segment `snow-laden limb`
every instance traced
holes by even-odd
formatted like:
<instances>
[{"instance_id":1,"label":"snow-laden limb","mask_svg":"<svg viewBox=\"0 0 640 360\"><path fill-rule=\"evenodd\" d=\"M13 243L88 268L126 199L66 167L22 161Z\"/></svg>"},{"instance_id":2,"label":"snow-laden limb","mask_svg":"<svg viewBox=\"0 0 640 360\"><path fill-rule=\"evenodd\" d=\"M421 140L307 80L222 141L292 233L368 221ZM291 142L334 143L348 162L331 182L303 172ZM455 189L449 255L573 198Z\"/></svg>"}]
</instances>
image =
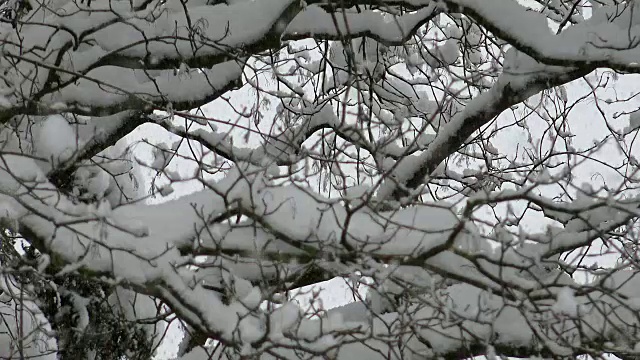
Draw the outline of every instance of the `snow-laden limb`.
<instances>
[{"instance_id":1,"label":"snow-laden limb","mask_svg":"<svg viewBox=\"0 0 640 360\"><path fill-rule=\"evenodd\" d=\"M59 29L43 26L41 22L26 22L21 25L19 36L6 27L3 49L6 59L0 66L7 69L8 86L5 90L14 94L6 97L8 108L20 106L24 102L30 103L25 111L42 113L45 109L61 102L81 113L96 114L112 108L111 113L126 109L113 103L117 98L119 103L124 100L151 103L161 94L161 101L156 106L163 107L172 102L175 108L197 107L197 99L209 99L197 90L211 82L214 88L220 76L231 76L228 69L217 68L208 75L211 79L203 80L201 76L194 76L193 83L183 78L176 82L176 74L151 75L152 69L182 68L183 64L192 68L209 69L227 60L230 54L235 58L246 50L257 51L278 48L280 37L289 23L303 9L298 1L282 0L257 5L250 1L243 1L232 4L206 5L191 4L185 8L153 1L144 2L132 8L123 3L105 8L88 8L70 1L55 13L37 8L31 16L44 18L44 23L55 23ZM95 92L97 85L113 96L92 98L100 104L94 104L86 98ZM357 22L371 26L378 24L365 16ZM133 80L141 76L149 78L144 85ZM3 117L7 118L17 112L5 108ZM412 30L431 17L427 16L422 22L413 21ZM145 69L144 74L133 77L135 69ZM103 109L83 111L83 107L97 106ZM397 31L398 25L392 22L387 26ZM88 20L85 12L90 12L92 17ZM433 11L426 8L425 12L432 15ZM37 70L37 74L24 76ZM177 90L173 97L170 90Z\"/></svg>"},{"instance_id":2,"label":"snow-laden limb","mask_svg":"<svg viewBox=\"0 0 640 360\"><path fill-rule=\"evenodd\" d=\"M424 23L426 14L429 18L442 10L463 13L473 18L500 37L511 42L513 46L527 53L540 61L553 65L574 66L598 63L597 65L629 70L634 68L635 49L628 39L619 36L635 25L630 6L625 8L622 15L616 13L616 6L604 6L596 9L592 17L574 25L555 36L547 27L548 15L534 12L515 1L491 1L481 4L464 0L445 1L445 7L434 1L389 1L388 6L405 5L417 10L414 14L379 22L380 13L369 11L338 16L331 15L309 0L306 9L293 1L279 1L257 9L251 1L243 1L227 5L193 7L191 11L198 14L202 20L214 25L206 30L206 39L211 39L213 46L203 48L202 55L214 55L224 50L255 43L275 30L273 25L280 21L280 28L286 28L284 35L314 34L314 36L372 36L382 42L399 43L415 30L420 23ZM149 42L154 52L161 54L160 58L191 57L192 47L185 35L175 48L161 45L162 33L170 33L175 23L179 29L183 20L181 7L170 8L169 16L157 18L160 24L155 31L147 30L143 21L132 21L132 30L123 26L121 38L140 37L140 45L127 47L119 54L144 59L150 50L144 46ZM118 50L125 46L112 39L97 38L102 47L111 51ZM614 21L609 20L612 14L616 14ZM538 29L534 33L526 29ZM358 5L353 0L349 5ZM606 43L609 47L598 46ZM260 17L250 16L259 13Z\"/></svg>"},{"instance_id":3,"label":"snow-laden limb","mask_svg":"<svg viewBox=\"0 0 640 360\"><path fill-rule=\"evenodd\" d=\"M172 132L187 136L183 129L173 126L169 127L170 122L157 120L167 118L150 114L151 111L127 110L112 115L87 117L80 115L75 115L76 124L73 129L74 137L77 136L77 147L69 158L54 165L47 174L48 179L58 186L72 178L78 162L88 160L102 151L116 144L116 142L143 124L148 122L159 123ZM208 94L206 101L217 98L235 86L233 80L219 89L213 94ZM206 133L206 139L210 139L210 133ZM195 140L200 140L195 136L189 135ZM242 160L248 161L248 159L240 158Z\"/></svg>"},{"instance_id":4,"label":"snow-laden limb","mask_svg":"<svg viewBox=\"0 0 640 360\"><path fill-rule=\"evenodd\" d=\"M115 66L127 68L154 68L158 69L177 68L184 59L190 67L210 67L217 62L194 62L196 50L202 50L200 56L227 55L227 51L256 42L264 37L292 3L298 8L299 3L288 0L279 0L257 5L250 1L242 1L231 5L221 4L190 3L185 9L179 4L151 0L136 3L94 4L88 6L70 1L60 3L63 7L52 12L42 6L31 11L31 18L40 18L40 21L25 21L19 30L23 40L18 47L20 39L16 33L6 30L6 42L15 46L5 49L10 53L22 46L26 49L37 49L72 50L69 57L61 61L64 68L82 73L101 66ZM42 23L55 23L62 31L47 27ZM194 27L201 29L196 41L193 36ZM32 57L45 53L38 51ZM10 24L5 24L6 29L10 29Z\"/></svg>"},{"instance_id":5,"label":"snow-laden limb","mask_svg":"<svg viewBox=\"0 0 640 360\"><path fill-rule=\"evenodd\" d=\"M612 3L594 7L590 18L567 28L555 35L547 25L548 17L541 13L534 11L516 1L505 1L497 0L478 2L471 0L452 0L444 2L451 11L459 11L471 17L497 36L507 41L514 47L541 62L550 65L577 67L607 67L622 71L637 72L639 66L637 60L639 52L635 39L640 31L636 5L632 2L624 6Z\"/></svg>"},{"instance_id":6,"label":"snow-laden limb","mask_svg":"<svg viewBox=\"0 0 640 360\"><path fill-rule=\"evenodd\" d=\"M141 208L137 205L123 206L110 212L102 207L93 210L91 205L74 205L45 181L43 175L30 159L6 155L4 159L3 192L13 197L5 198L24 214L19 216L22 230L37 239L42 251L49 252L69 263L72 268L84 268L90 271L107 274L131 287L161 297L191 323L210 334L216 334L229 343L234 342L233 332L241 320L218 299L217 295L194 283L188 273L176 267L188 261L179 254L178 247L191 244L195 235L194 226L198 227L198 218L193 211L212 216L225 212L228 205L237 202L241 207L250 208L256 216L261 216L270 228L296 240L292 250L269 242L261 244L258 238L249 242L222 244L223 248L239 247L248 251L277 249L297 255L309 248L319 250L324 246L340 249L364 247L373 254L404 256L445 241L437 238L457 219L446 209L438 210L431 215L439 228L417 229L413 240L411 230L389 229L394 233L405 230L407 238L402 247L387 245L391 233L386 233L376 220L368 220L368 213L354 219L353 229L343 245L336 239L344 225L345 210L330 204L318 204L318 200L301 190L292 198L291 193L280 188L267 189L260 175L255 182L247 183L240 171L220 182L210 185L214 191L206 191L166 204ZM297 206L310 212L296 214L295 221L311 225L319 222L317 231L308 234L309 228L291 229L288 225ZM388 219L396 223L413 225L415 214L413 209ZM24 193L21 183L32 184L36 186L30 193ZM379 239L363 244L360 236L369 237L376 234ZM368 225L375 233L358 234ZM433 241L428 237L429 231L435 231ZM185 217L175 223L177 213ZM21 173L13 173L18 167ZM357 224L364 221L368 224Z\"/></svg>"},{"instance_id":7,"label":"snow-laden limb","mask_svg":"<svg viewBox=\"0 0 640 360\"><path fill-rule=\"evenodd\" d=\"M308 6L295 17L288 25L283 35L284 39L297 39L310 37L311 33L326 39L342 39L346 33L350 37L370 37L385 45L400 45L409 39L417 30L421 26L430 21L441 13L442 7L436 2L430 2L426 6L416 11L404 15L396 16L372 10L357 11L350 9L339 15L332 12L328 12L321 8L321 4Z\"/></svg>"},{"instance_id":8,"label":"snow-laden limb","mask_svg":"<svg viewBox=\"0 0 640 360\"><path fill-rule=\"evenodd\" d=\"M604 351L630 356L638 354L633 336L640 325L637 310L640 299L640 275L629 270L616 270L583 287L599 287L579 295L571 288L579 286L566 275L558 277L557 287L549 290L549 299L533 302L526 298L510 301L485 290L466 284L457 284L441 289L425 289L418 302L389 313L377 315L369 302L357 302L330 310L320 319L302 319L295 311L288 315L290 323L288 334L303 337L314 332L319 339L316 344L298 344L297 350L289 350L285 339L270 344L272 348L260 356L269 359L273 358L298 359L301 355L300 348L307 350L304 358L321 359L330 354L338 359L368 358L373 359L401 359L414 356L429 357L459 358L486 354L488 344L504 356L524 357L533 354L545 357L568 356ZM212 356L232 359L236 356L221 346L206 348L197 348L179 359L200 360ZM355 333L347 329L359 329ZM276 312L271 316L282 316Z\"/></svg>"},{"instance_id":9,"label":"snow-laden limb","mask_svg":"<svg viewBox=\"0 0 640 360\"><path fill-rule=\"evenodd\" d=\"M415 189L424 183L425 177L430 175L443 161L447 157L465 143L472 134L511 106L523 101L550 86L562 85L585 75L590 71L579 68L568 68L542 65L525 54L518 51L510 50L505 57L505 71L490 89L480 94L468 102L464 107L462 111L454 115L449 122L442 126L425 151L419 154L402 158L377 195L381 199L387 199L393 196L397 198L408 195L407 189Z\"/></svg>"},{"instance_id":10,"label":"snow-laden limb","mask_svg":"<svg viewBox=\"0 0 640 360\"><path fill-rule=\"evenodd\" d=\"M113 206L140 198L135 192L141 180L132 165L130 150L122 137L149 119L136 111L127 111L112 116L89 118L81 116L57 115L29 118L19 124L15 133L4 132L3 151L31 153L40 169L45 172L50 182L59 188L70 189L75 187L75 192L85 192L85 197L108 198ZM74 124L69 123L69 118L73 118Z\"/></svg>"},{"instance_id":11,"label":"snow-laden limb","mask_svg":"<svg viewBox=\"0 0 640 360\"><path fill-rule=\"evenodd\" d=\"M145 73L146 80L140 80L135 77L136 70L121 69L114 67L101 67L86 75L80 75L58 68L12 55L13 59L33 63L38 68L59 72L66 76L65 86L55 92L41 92L28 97L13 98L27 104L23 106L5 106L0 115L6 120L19 113L38 115L55 114L63 110L81 115L98 116L113 114L131 109L149 111L156 109L170 109L184 110L201 106L214 100L224 93L238 87L243 68L236 60L215 65L210 69L190 71L186 74L177 74L172 71L164 71L154 76Z\"/></svg>"},{"instance_id":12,"label":"snow-laden limb","mask_svg":"<svg viewBox=\"0 0 640 360\"><path fill-rule=\"evenodd\" d=\"M522 356L538 352L544 356L564 356L597 350L594 346L605 343L603 350L612 352L633 349L636 342L627 336L637 328L639 320L635 313L640 294L638 290L639 275L633 271L621 270L608 273L589 285L578 285L566 275L560 275L555 282L558 287L549 289L550 300L530 301L525 297L513 302L466 284L453 285L443 290L428 293L420 297L420 303L407 308L395 315L399 321L411 323L416 330L407 341L408 347L419 351L421 346L424 355L443 355L459 353L468 349L472 355L484 354L487 341L499 349L500 353L509 356ZM571 288L588 289L592 286L599 286L602 279L609 282L604 288L588 290L586 294L574 294ZM354 319L350 308L358 305L348 305L343 309L335 309ZM366 313L362 312L362 320L366 319Z\"/></svg>"},{"instance_id":13,"label":"snow-laden limb","mask_svg":"<svg viewBox=\"0 0 640 360\"><path fill-rule=\"evenodd\" d=\"M89 118L80 116L75 117L78 123L74 130L78 139L78 147L73 154L68 160L61 162L52 168L47 174L48 179L54 184L59 185L67 181L73 177L73 173L77 170L77 163L83 161L88 160L102 151L113 145L125 135L132 131L148 119L140 111L125 111L117 114L104 117L93 117Z\"/></svg>"},{"instance_id":14,"label":"snow-laden limb","mask_svg":"<svg viewBox=\"0 0 640 360\"><path fill-rule=\"evenodd\" d=\"M8 108L20 106L26 101L29 112L43 112L42 105L49 107L57 103L53 98L66 99L72 95L84 98L86 89L70 84L78 80L81 84L90 79L110 88L105 91L142 97L156 97L154 90L141 85L128 91L129 82L115 81L114 75L130 78L132 69L156 69L179 68L184 64L192 68L208 69L227 60L227 55L242 56L246 53L279 48L281 37L293 36L300 39L304 33L318 39L368 36L390 44L401 44L423 24L432 19L440 12L463 13L508 42L517 49L546 64L594 69L598 65L634 72L637 54L632 40L636 24L631 5L618 14L615 6L598 7L589 19L578 23L555 35L548 28L546 15L534 12L514 1L490 1L482 4L461 0L444 1L445 7L434 1L389 1L388 6L406 5L416 10L405 15L383 14L375 11L353 12L349 9L334 9L330 14L312 1L305 6L297 1L275 1L257 5L250 1L241 1L230 4L207 5L198 2L185 7L154 1L142 2L133 6L123 3L105 8L95 5L91 8L68 1L55 12L38 8L30 15L58 27L45 27L38 21L21 23L19 36L5 23L3 46L5 59L0 66L7 69L5 90L13 94L6 97ZM177 107L180 102L208 97L194 95L197 91L172 99L170 89L175 83L165 75L155 79L163 92L169 91L159 107L171 102ZM3 117L7 118L16 112L5 109ZM197 89L202 85L196 80L192 87ZM86 12L92 12L91 19L87 19ZM347 5L358 5L357 1Z\"/></svg>"},{"instance_id":15,"label":"snow-laden limb","mask_svg":"<svg viewBox=\"0 0 640 360\"><path fill-rule=\"evenodd\" d=\"M166 71L162 72L156 76L150 76L146 79L138 80L135 75L139 70L128 70L105 66L92 71L74 83L67 86L59 91L43 98L46 103L65 103L78 114L85 115L104 115L130 109L148 110L153 109L171 109L182 110L195 108L212 101L228 91L236 87L242 73L242 65L235 61L230 61L214 65L211 69L201 70L190 70L182 74ZM95 94L102 94L97 98Z\"/></svg>"},{"instance_id":16,"label":"snow-laden limb","mask_svg":"<svg viewBox=\"0 0 640 360\"><path fill-rule=\"evenodd\" d=\"M207 183L209 189L160 205L125 205L106 213L93 205L74 204L59 193L51 193L55 188L44 180L43 174L31 159L6 155L4 159L5 194L15 197L16 206L35 213L23 222L30 223L36 233L43 227L41 237L46 239L47 228L53 227L60 242L79 240L64 239L66 234L73 239L73 233L80 234L107 247L151 258L172 252L171 248L190 247L197 235L202 246L231 251L269 251L309 256L316 253L361 250L376 256L403 257L421 253L446 241L448 235L458 224L457 218L447 206L426 206L380 215L364 210L350 210L335 200L325 199L293 185L281 187L270 184L259 169L239 167L222 181ZM202 232L209 225L205 223L198 225L202 218L215 220L240 212L261 225L266 236L248 240L241 227L225 229L225 225L211 223L216 231ZM81 242L68 248L67 258L75 260L83 257L89 243ZM29 194L20 194L21 181L40 184ZM107 239L101 239L100 230L94 227L102 222L113 230ZM389 241L400 232L405 237L401 247ZM424 216L432 218L423 228L415 223L415 219ZM288 224L292 220L308 226L292 229ZM22 164L20 172L14 173L14 165ZM185 217L175 225L176 214ZM109 260L101 266L111 267Z\"/></svg>"},{"instance_id":17,"label":"snow-laden limb","mask_svg":"<svg viewBox=\"0 0 640 360\"><path fill-rule=\"evenodd\" d=\"M169 3L165 6L157 6L155 15L151 10L154 21L150 22L145 18L132 18L127 21L128 26L120 26L116 23L98 32L93 36L97 43L103 50L113 56L113 60L106 56L102 63L106 65L112 62L118 63L118 58L129 58L142 60L156 68L175 67L176 60L187 59L186 63L192 67L200 67L211 62L207 58L227 56L229 52L237 51L273 36L278 36L277 29L282 29L300 9L300 3L292 0L274 0L267 3L258 3L251 1L239 1L228 5L223 3L215 5L191 3L185 8L179 3ZM192 32L194 27L198 29L197 37Z\"/></svg>"},{"instance_id":18,"label":"snow-laden limb","mask_svg":"<svg viewBox=\"0 0 640 360\"><path fill-rule=\"evenodd\" d=\"M209 150L224 158L236 163L241 162L248 163L259 167L272 164L276 164L280 166L294 165L304 157L302 143L321 130L326 129L331 130L338 136L348 142L371 153L375 153L380 146L368 140L366 135L356 126L341 121L334 112L331 103L327 101L319 104L306 104L302 109L290 110L297 118L298 125L279 130L273 130L271 134L265 134L262 146L255 148L242 147L233 144L231 134L233 130L224 132L214 127L207 129L199 128L188 132L184 126L175 124L170 117L154 116L155 122L171 133L187 139L197 141ZM175 113L177 115L196 122L209 121L206 117L192 115L185 113ZM388 150L390 156L399 156L400 152L396 148Z\"/></svg>"},{"instance_id":19,"label":"snow-laden limb","mask_svg":"<svg viewBox=\"0 0 640 360\"><path fill-rule=\"evenodd\" d=\"M267 154L262 148L255 149L234 145L232 141L232 137L229 132L221 131L212 126L208 129L197 129L189 132L184 126L174 124L171 117L161 116L153 116L154 122L162 127L169 132L182 138L196 141L202 145L207 149L224 158L236 162L243 162L259 166L268 164L274 159ZM210 120L205 117L192 115L185 113L179 113L175 114L193 121L200 122ZM293 155L286 160L282 161L277 161L278 165L294 164ZM287 142L282 146L289 146ZM272 141L278 141L276 138Z\"/></svg>"},{"instance_id":20,"label":"snow-laden limb","mask_svg":"<svg viewBox=\"0 0 640 360\"><path fill-rule=\"evenodd\" d=\"M254 288L250 286L238 294L239 298L226 305L217 293L207 289L184 265L190 264L190 255L181 255L180 248L200 248L232 253L278 255L280 260L287 257L306 259L325 257L329 263L336 257L348 262L364 255L380 259L393 259L401 265L416 265L480 288L488 289L506 299L517 300L520 294L534 294L533 290L541 290L540 301L549 298L548 287L538 279L528 280L517 271L533 266L541 257L558 249L569 250L573 247L584 246L583 242L553 241L530 247L525 255L514 249L498 250L479 237L471 224L466 225L443 204L415 206L390 213L377 213L320 197L303 188L271 184L267 174L255 167L238 166L221 181L207 182L207 190L159 205L125 205L112 210L108 205L74 204L49 184L33 159L7 154L3 159L2 188L4 201L13 205L22 231L44 251L69 264L66 271L78 269L106 275L128 287L161 298L197 329L230 345L276 341L271 334L263 333L264 319L246 307ZM250 219L234 225L217 224L227 216L239 213ZM564 231L563 237L582 239L580 232ZM301 226L290 227L292 221ZM346 330L356 332L357 326ZM308 347L319 346L314 341Z\"/></svg>"}]
</instances>

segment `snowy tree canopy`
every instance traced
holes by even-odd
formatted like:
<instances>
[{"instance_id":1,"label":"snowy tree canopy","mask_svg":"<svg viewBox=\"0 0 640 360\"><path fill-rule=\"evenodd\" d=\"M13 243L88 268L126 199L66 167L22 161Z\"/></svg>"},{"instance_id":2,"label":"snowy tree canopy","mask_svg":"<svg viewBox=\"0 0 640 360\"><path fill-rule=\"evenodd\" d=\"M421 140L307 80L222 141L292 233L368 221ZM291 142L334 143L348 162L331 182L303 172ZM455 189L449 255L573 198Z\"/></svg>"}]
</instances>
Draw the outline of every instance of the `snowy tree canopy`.
<instances>
[{"instance_id":1,"label":"snowy tree canopy","mask_svg":"<svg viewBox=\"0 0 640 360\"><path fill-rule=\"evenodd\" d=\"M2 227L0 254L0 359L147 359L166 341L166 329L178 323L183 338L170 355L183 359L399 359L497 357L640 356L640 198L639 103L640 5L634 0L306 0L0 0L0 223ZM332 278L352 290L346 306L326 306L327 291L317 285Z\"/></svg>"}]
</instances>

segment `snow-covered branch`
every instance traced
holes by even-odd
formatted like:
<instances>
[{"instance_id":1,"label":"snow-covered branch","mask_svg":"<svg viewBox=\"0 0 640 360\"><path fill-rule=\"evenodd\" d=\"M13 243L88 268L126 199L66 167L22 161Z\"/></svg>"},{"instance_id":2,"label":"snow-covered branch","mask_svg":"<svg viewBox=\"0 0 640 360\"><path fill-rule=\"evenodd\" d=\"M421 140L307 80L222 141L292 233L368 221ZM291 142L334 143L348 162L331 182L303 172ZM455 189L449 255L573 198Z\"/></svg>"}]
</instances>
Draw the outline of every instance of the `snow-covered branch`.
<instances>
[{"instance_id":1,"label":"snow-covered branch","mask_svg":"<svg viewBox=\"0 0 640 360\"><path fill-rule=\"evenodd\" d=\"M635 1L560 2L556 1L386 0L379 1L269 0L136 0L132 1L0 0L0 275L0 317L14 321L0 326L0 357L99 358L100 351L118 358L151 358L163 334L188 332L178 352L184 359L227 358L453 358L512 356L638 355L637 275L640 268L637 134L640 126L635 82L613 71L638 72ZM327 298L324 280L343 281L348 294ZM352 303L336 308L336 297Z\"/></svg>"}]
</instances>

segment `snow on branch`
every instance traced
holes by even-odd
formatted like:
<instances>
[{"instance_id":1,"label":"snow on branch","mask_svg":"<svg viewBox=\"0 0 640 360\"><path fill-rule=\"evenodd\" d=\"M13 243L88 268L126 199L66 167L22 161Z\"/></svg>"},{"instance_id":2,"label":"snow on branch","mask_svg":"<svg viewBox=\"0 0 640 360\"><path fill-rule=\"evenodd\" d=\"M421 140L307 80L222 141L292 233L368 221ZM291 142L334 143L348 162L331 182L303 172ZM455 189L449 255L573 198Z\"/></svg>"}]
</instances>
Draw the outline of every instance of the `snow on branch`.
<instances>
[{"instance_id":1,"label":"snow on branch","mask_svg":"<svg viewBox=\"0 0 640 360\"><path fill-rule=\"evenodd\" d=\"M13 320L0 326L0 357L96 358L101 350L116 357L149 358L160 342L164 328L186 334L178 353L183 359L228 358L453 358L515 356L639 355L638 272L639 171L635 84L619 72L637 72L637 4L632 1L563 2L553 1L388 0L378 1L219 0L47 1L0 0L0 274L0 317ZM345 296L322 288L344 282Z\"/></svg>"},{"instance_id":2,"label":"snow on branch","mask_svg":"<svg viewBox=\"0 0 640 360\"><path fill-rule=\"evenodd\" d=\"M229 345L246 341L265 341L269 334L249 335L233 335L238 326L258 326L260 319L246 318L231 310L235 305L212 300L206 289L190 281L179 268L189 260L180 255L179 247L192 247L198 226L216 226L215 233L205 232L198 236L198 247L242 252L248 255L253 251L265 254L290 255L301 259L322 256L328 260L364 254L374 258L397 259L398 264L426 266L443 275L460 279L499 294L503 285L528 293L540 286L536 281L527 281L515 271L525 267L537 250L522 257L517 251L497 252L471 228L460 230L460 221L444 204L415 207L389 214L376 214L364 209L355 211L344 205L312 195L307 190L283 186L273 187L257 168L239 167L223 180L207 184L209 190L160 205L127 205L113 210L76 205L52 190L31 159L5 155L3 162L2 188L17 212L22 226L39 239L41 250L63 259L75 268L105 274L134 289L165 298L177 312ZM239 223L226 229L218 224L198 224L196 210L210 218L217 218L235 207L263 229L251 238L243 229L252 229L245 223ZM549 245L541 244L537 257L559 246L566 252L571 245L553 240ZM308 226L289 227L291 221ZM203 296L210 299L206 304L199 300ZM468 268L476 268L478 272L469 274ZM175 223L177 213L184 217ZM429 219L418 224L415 219ZM17 162L21 171L15 174ZM25 186L33 189L25 194ZM571 240L569 232L563 235Z\"/></svg>"}]
</instances>

